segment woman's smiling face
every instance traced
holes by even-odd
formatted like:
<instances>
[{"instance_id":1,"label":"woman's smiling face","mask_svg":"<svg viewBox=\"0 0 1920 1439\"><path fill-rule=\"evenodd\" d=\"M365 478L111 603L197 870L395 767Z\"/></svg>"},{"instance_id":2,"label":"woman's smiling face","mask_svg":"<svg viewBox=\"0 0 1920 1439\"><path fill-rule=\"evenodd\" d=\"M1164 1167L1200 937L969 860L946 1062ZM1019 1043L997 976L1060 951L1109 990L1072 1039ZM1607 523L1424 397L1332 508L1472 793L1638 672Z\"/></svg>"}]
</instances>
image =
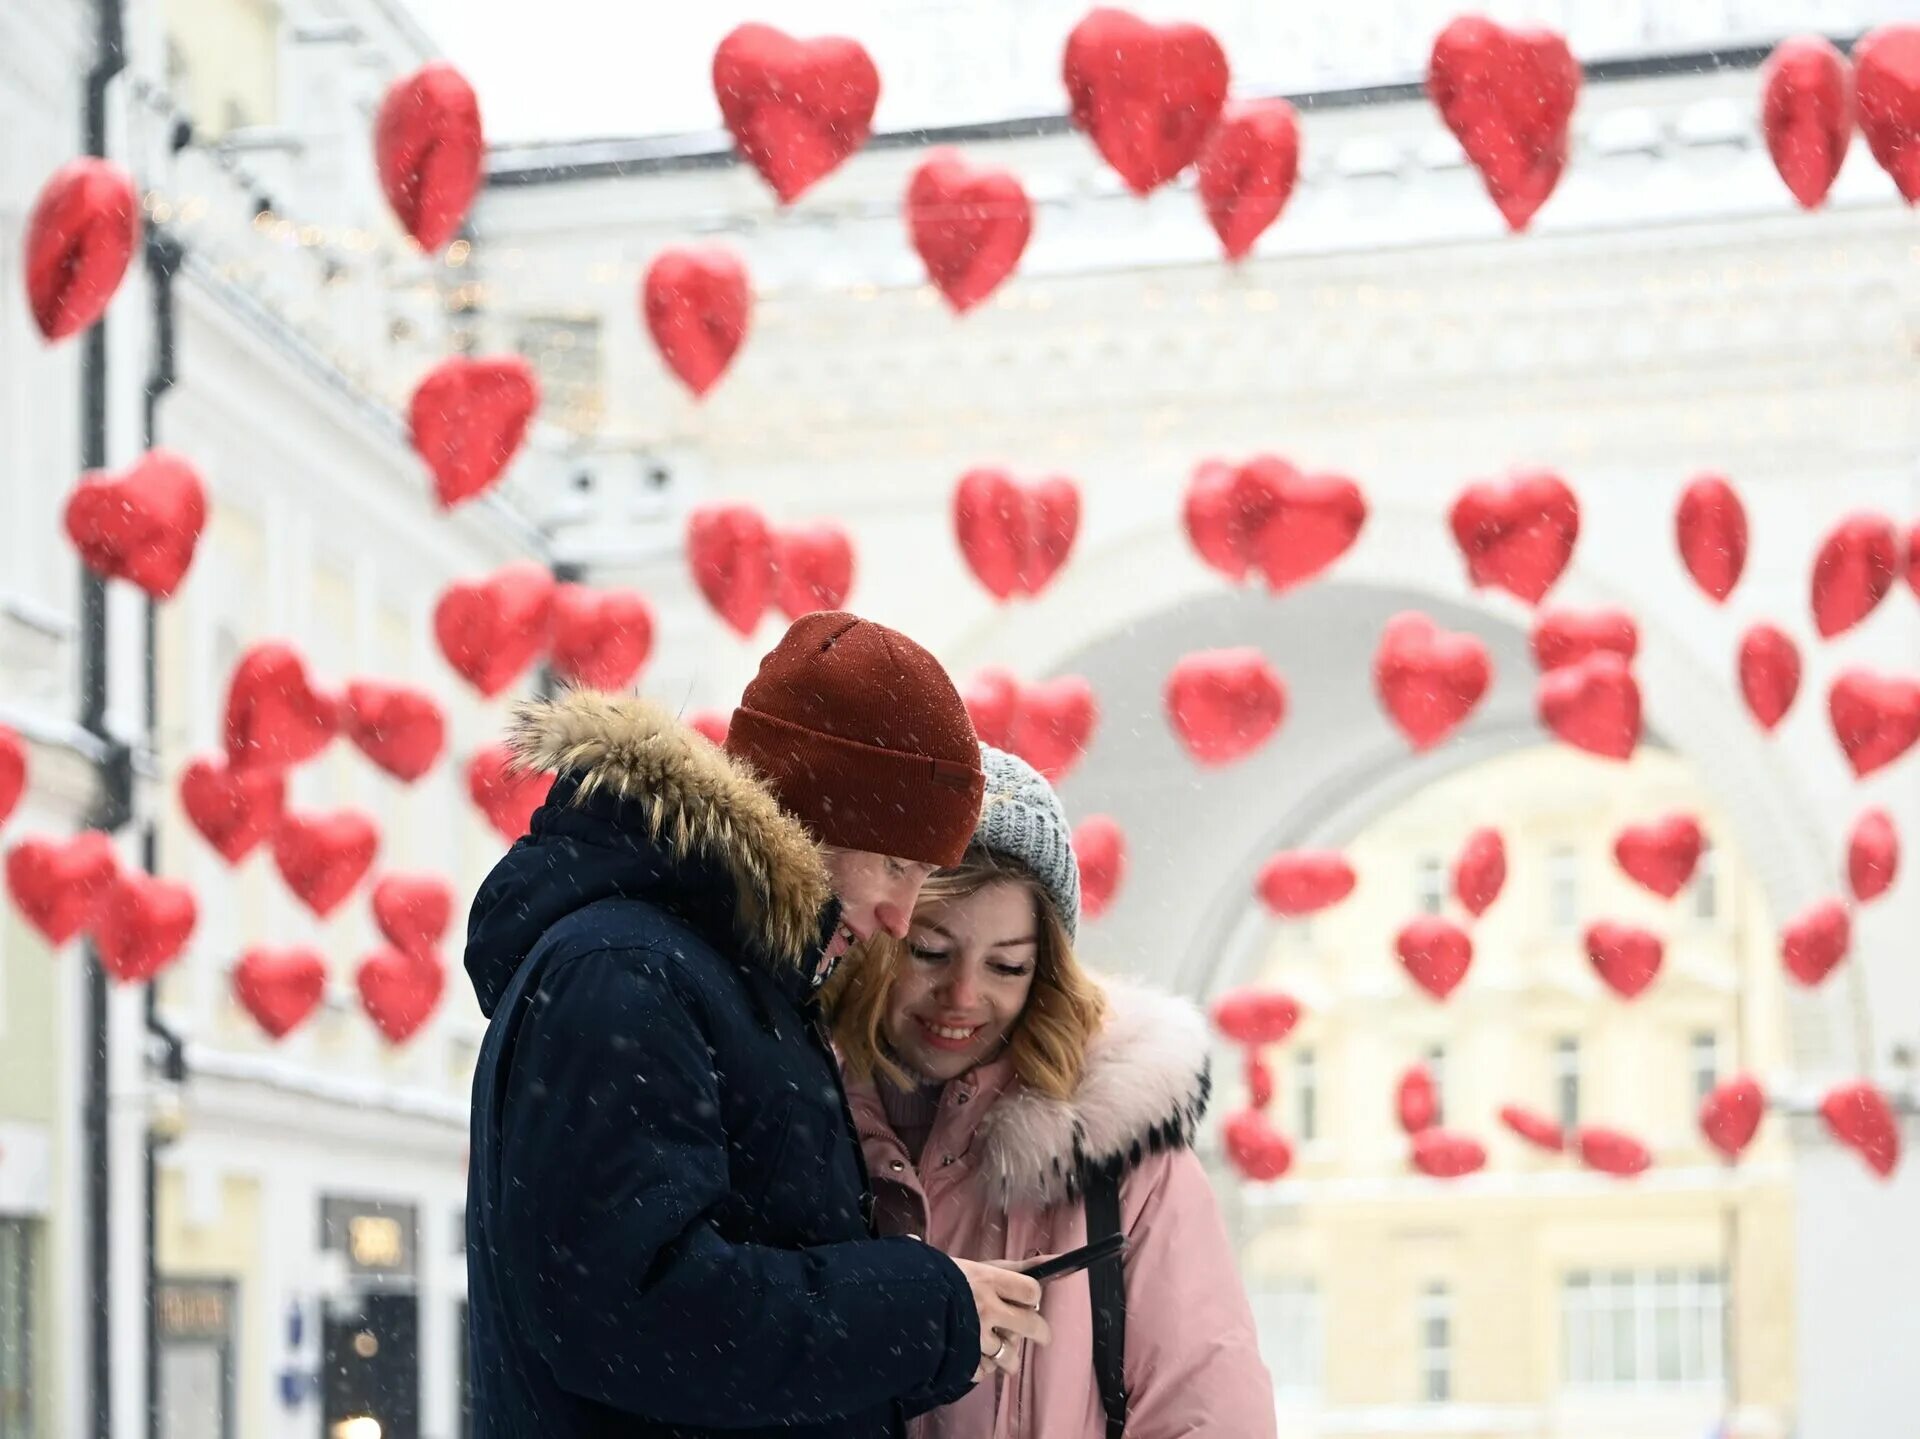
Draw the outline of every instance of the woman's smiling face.
<instances>
[{"instance_id":1,"label":"woman's smiling face","mask_svg":"<svg viewBox=\"0 0 1920 1439\"><path fill-rule=\"evenodd\" d=\"M884 1030L890 1048L907 1067L929 1081L956 1078L997 1053L1028 1002L1039 957L1040 933L1035 896L1028 882L1010 878L992 882L970 895L942 900L923 900L912 916L903 959L888 996Z\"/></svg>"}]
</instances>

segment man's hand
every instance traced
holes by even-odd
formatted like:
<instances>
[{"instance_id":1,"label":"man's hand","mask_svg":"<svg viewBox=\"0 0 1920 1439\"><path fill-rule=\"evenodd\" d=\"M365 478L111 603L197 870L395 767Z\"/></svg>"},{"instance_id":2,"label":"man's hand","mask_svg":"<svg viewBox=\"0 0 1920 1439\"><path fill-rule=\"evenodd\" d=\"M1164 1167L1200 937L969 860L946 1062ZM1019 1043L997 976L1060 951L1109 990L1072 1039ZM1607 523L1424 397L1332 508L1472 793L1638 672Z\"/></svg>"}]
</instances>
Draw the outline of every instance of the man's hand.
<instances>
[{"instance_id":1,"label":"man's hand","mask_svg":"<svg viewBox=\"0 0 1920 1439\"><path fill-rule=\"evenodd\" d=\"M969 1283L980 1322L981 1363L975 1374L976 1382L997 1370L1010 1375L1018 1372L1022 1340L1045 1344L1051 1341L1050 1327L1039 1312L1041 1285L1008 1263L955 1260Z\"/></svg>"}]
</instances>

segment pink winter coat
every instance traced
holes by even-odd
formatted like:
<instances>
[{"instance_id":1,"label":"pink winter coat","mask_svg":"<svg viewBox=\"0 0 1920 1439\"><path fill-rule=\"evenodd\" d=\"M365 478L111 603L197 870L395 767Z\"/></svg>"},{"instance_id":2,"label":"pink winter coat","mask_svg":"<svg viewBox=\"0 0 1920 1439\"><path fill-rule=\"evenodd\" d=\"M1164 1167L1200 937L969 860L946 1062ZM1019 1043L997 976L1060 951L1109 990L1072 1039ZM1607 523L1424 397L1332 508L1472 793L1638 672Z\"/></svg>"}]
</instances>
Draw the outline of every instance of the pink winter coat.
<instances>
[{"instance_id":1,"label":"pink winter coat","mask_svg":"<svg viewBox=\"0 0 1920 1439\"><path fill-rule=\"evenodd\" d=\"M1127 1439L1271 1439L1277 1430L1271 1380L1257 1352L1254 1323L1216 1200L1190 1142L1207 1094L1207 1035L1199 1013L1184 1001L1118 980L1106 980L1109 1020L1090 1048L1083 1083L1069 1102L1025 1090L1004 1057L947 1084L917 1170L888 1123L874 1083L849 1081L849 1097L875 1189L880 1232L920 1236L950 1254L969 1259L1031 1258L1087 1243L1085 1206L1067 1190L1076 1161L1132 1157L1121 1187L1121 1219L1127 1235L1125 1377L1130 1397ZM1054 1335L1050 1346L1030 1346L1017 1377L982 1382L955 1404L912 1421L911 1439L1106 1439L1105 1419L1094 1375L1089 1289L1085 1273L1047 1283L1041 1307Z\"/></svg>"}]
</instances>

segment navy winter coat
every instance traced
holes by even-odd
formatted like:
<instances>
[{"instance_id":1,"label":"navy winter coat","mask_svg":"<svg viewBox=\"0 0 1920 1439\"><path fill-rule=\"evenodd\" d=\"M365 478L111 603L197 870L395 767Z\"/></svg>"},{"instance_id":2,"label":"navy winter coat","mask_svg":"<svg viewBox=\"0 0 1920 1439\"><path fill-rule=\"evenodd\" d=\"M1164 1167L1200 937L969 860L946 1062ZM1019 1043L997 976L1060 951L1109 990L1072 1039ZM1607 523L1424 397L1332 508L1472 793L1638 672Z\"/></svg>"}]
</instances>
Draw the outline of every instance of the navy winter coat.
<instances>
[{"instance_id":1,"label":"navy winter coat","mask_svg":"<svg viewBox=\"0 0 1920 1439\"><path fill-rule=\"evenodd\" d=\"M477 894L470 920L466 966L490 1022L474 1078L467 1222L470 1364L476 1439L727 1435L872 1439L902 1433L902 1419L965 1393L978 1362L978 1319L964 1275L942 1254L911 1238L873 1239L864 1165L813 1002L811 975L837 917L817 848L749 772L655 706L582 692L522 711L513 740L524 762L560 772L548 801Z\"/></svg>"}]
</instances>

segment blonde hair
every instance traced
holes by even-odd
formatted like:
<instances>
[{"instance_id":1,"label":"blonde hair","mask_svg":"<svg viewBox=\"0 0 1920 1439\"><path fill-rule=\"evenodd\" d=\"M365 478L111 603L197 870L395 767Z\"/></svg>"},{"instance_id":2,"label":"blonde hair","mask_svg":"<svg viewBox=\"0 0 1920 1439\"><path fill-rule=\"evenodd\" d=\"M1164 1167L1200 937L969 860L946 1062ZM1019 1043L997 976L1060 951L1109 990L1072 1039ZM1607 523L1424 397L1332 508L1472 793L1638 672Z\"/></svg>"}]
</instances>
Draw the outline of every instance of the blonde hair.
<instances>
[{"instance_id":1,"label":"blonde hair","mask_svg":"<svg viewBox=\"0 0 1920 1439\"><path fill-rule=\"evenodd\" d=\"M957 866L936 872L922 887L920 903L963 900L998 882L1017 882L1031 894L1038 931L1036 966L1028 1000L1010 1030L1007 1049L1016 1074L1025 1086L1057 1100L1071 1098L1084 1072L1088 1045L1104 1020L1105 1000L1101 989L1080 966L1059 913L1039 882L1022 866L973 846ZM902 965L909 961L908 944L882 933L842 960L822 996L835 1041L851 1077L867 1081L877 1072L902 1088L914 1082L888 1055L881 1036L888 1000Z\"/></svg>"}]
</instances>

